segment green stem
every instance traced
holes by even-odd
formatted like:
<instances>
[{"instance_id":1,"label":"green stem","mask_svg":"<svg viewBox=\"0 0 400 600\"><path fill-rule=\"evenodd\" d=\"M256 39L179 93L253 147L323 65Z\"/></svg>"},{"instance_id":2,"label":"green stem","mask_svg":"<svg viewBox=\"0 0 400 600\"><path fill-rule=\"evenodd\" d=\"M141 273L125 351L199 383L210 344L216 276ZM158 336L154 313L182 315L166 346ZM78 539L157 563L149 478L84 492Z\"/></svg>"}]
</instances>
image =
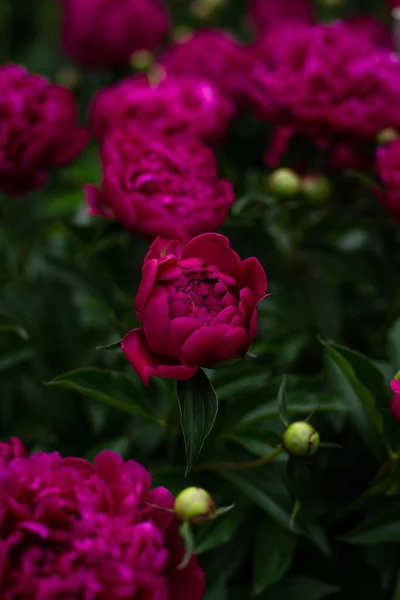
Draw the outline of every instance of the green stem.
<instances>
[{"instance_id":1,"label":"green stem","mask_svg":"<svg viewBox=\"0 0 400 600\"><path fill-rule=\"evenodd\" d=\"M258 467L262 466L270 462L283 451L283 446L279 446L269 454L256 460L237 463L208 464L204 464L194 468L194 470L209 470L207 471L215 470L219 471L224 470L241 470Z\"/></svg>"},{"instance_id":2,"label":"green stem","mask_svg":"<svg viewBox=\"0 0 400 600\"><path fill-rule=\"evenodd\" d=\"M174 462L176 448L177 442L177 428L178 420L177 418L179 414L178 409L177 395L176 386L176 382L172 389L170 396L169 404L167 412L165 416L166 437L167 449L167 457L168 463L172 465Z\"/></svg>"}]
</instances>

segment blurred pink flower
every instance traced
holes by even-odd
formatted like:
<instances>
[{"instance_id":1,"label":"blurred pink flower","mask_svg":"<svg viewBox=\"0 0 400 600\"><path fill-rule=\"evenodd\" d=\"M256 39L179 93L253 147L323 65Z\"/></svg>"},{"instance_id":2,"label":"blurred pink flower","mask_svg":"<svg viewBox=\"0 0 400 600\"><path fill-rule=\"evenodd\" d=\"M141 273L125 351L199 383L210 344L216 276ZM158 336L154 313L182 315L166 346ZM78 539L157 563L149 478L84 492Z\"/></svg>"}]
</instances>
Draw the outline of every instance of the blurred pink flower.
<instances>
[{"instance_id":1,"label":"blurred pink flower","mask_svg":"<svg viewBox=\"0 0 400 600\"><path fill-rule=\"evenodd\" d=\"M242 260L230 247L228 238L214 233L205 233L194 238L186 245L173 241L157 238L150 247L142 268L142 279L135 302L136 315L143 328L132 330L124 336L121 346L127 358L146 386L151 376L185 380L193 377L199 367L220 363L233 358L243 356L254 340L257 332L258 304L265 296L267 284L265 272L258 260L253 257Z\"/></svg>"},{"instance_id":2,"label":"blurred pink flower","mask_svg":"<svg viewBox=\"0 0 400 600\"><path fill-rule=\"evenodd\" d=\"M378 189L376 191L379 198L392 217L400 222L400 139L387 145L382 146L378 148L376 157L378 173L384 186L384 190Z\"/></svg>"},{"instance_id":3,"label":"blurred pink flower","mask_svg":"<svg viewBox=\"0 0 400 600\"><path fill-rule=\"evenodd\" d=\"M141 50L154 50L161 42L170 28L169 18L164 2L156 0L86 0L61 0L63 5L62 42L65 52L85 67L92 68L103 68L128 63L132 53Z\"/></svg>"},{"instance_id":4,"label":"blurred pink flower","mask_svg":"<svg viewBox=\"0 0 400 600\"><path fill-rule=\"evenodd\" d=\"M335 153L336 146L341 148L341 160L337 151L334 159L342 168L346 166L342 161L348 149L363 152L370 143L368 165L372 164L376 134L387 127L400 127L400 62L393 53L377 48L367 38L351 32L340 24L331 25L302 26L281 29L265 37L259 45L258 58L253 66L249 92L259 117L294 134L298 134L311 140L319 150Z\"/></svg>"},{"instance_id":5,"label":"blurred pink flower","mask_svg":"<svg viewBox=\"0 0 400 600\"><path fill-rule=\"evenodd\" d=\"M79 458L61 458L59 454L40 452L29 457L14 458L0 468L0 547L1 553L0 587L3 600L27 599L32 600L58 600L62 598L93 600L158 600L201 600L204 588L204 576L193 555L186 569L180 571L176 569L183 555L183 545L178 532L178 524L173 514L149 507L148 503L169 509L173 507L174 497L164 488L151 489L151 476L141 465L131 460L125 462L118 454L106 450L97 455L94 464Z\"/></svg>"},{"instance_id":6,"label":"blurred pink flower","mask_svg":"<svg viewBox=\"0 0 400 600\"><path fill-rule=\"evenodd\" d=\"M105 138L101 150L103 176L101 189L91 185L86 187L87 200L92 214L98 214L107 218L117 218L125 228L138 232L151 240L160 235L167 238L188 239L200 233L217 229L223 224L234 198L232 187L229 181L219 179L216 161L211 149L195 139L178 136L165 136L155 131L149 136L147 129L131 124L128 128L113 130Z\"/></svg>"},{"instance_id":7,"label":"blurred pink flower","mask_svg":"<svg viewBox=\"0 0 400 600\"><path fill-rule=\"evenodd\" d=\"M70 91L58 85L53 85L44 77L34 74L30 74L22 67L14 65L0 66L0 190L15 195L25 193L45 184L49 168L66 164L82 151L87 142L88 136L86 129L77 126L77 108L75 98Z\"/></svg>"},{"instance_id":8,"label":"blurred pink flower","mask_svg":"<svg viewBox=\"0 0 400 600\"><path fill-rule=\"evenodd\" d=\"M154 85L143 75L137 75L125 79L112 86L100 90L93 100L90 110L90 120L95 135L100 141L108 131L114 128L124 127L129 123L139 122L141 126L159 131L166 134L188 134L201 140L213 142L221 140L226 134L235 107L209 82L196 78L167 76Z\"/></svg>"},{"instance_id":9,"label":"blurred pink flower","mask_svg":"<svg viewBox=\"0 0 400 600\"><path fill-rule=\"evenodd\" d=\"M396 379L393 379L390 384L391 389L393 393L391 404L391 411L395 419L400 422L400 381Z\"/></svg>"},{"instance_id":10,"label":"blurred pink flower","mask_svg":"<svg viewBox=\"0 0 400 600\"><path fill-rule=\"evenodd\" d=\"M209 81L224 94L236 102L241 103L245 97L249 69L253 58L253 46L246 46L238 42L230 32L216 29L205 29L197 31L172 45L159 59L160 64L165 68L167 72L178 76L183 75L194 76Z\"/></svg>"},{"instance_id":11,"label":"blurred pink flower","mask_svg":"<svg viewBox=\"0 0 400 600\"><path fill-rule=\"evenodd\" d=\"M374 17L366 15L357 15L338 22L337 26L342 26L354 35L362 36L377 47L391 51L393 48L393 42L391 29L386 25Z\"/></svg>"},{"instance_id":12,"label":"blurred pink flower","mask_svg":"<svg viewBox=\"0 0 400 600\"><path fill-rule=\"evenodd\" d=\"M278 27L288 25L291 30L299 23L307 24L313 22L313 9L312 0L250 0L250 16L254 27L259 34L263 34L271 32Z\"/></svg>"}]
</instances>

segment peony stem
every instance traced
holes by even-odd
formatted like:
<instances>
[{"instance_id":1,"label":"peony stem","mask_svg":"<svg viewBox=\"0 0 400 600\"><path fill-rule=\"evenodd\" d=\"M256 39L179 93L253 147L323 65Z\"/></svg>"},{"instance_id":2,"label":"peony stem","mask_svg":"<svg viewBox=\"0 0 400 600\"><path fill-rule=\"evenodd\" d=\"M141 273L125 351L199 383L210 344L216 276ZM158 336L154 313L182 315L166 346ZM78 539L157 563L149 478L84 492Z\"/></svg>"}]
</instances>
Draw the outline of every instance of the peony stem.
<instances>
[{"instance_id":1,"label":"peony stem","mask_svg":"<svg viewBox=\"0 0 400 600\"><path fill-rule=\"evenodd\" d=\"M283 451L283 447L280 445L268 455L252 461L248 461L237 463L208 464L200 465L193 470L242 470L262 466L270 462L278 455Z\"/></svg>"}]
</instances>

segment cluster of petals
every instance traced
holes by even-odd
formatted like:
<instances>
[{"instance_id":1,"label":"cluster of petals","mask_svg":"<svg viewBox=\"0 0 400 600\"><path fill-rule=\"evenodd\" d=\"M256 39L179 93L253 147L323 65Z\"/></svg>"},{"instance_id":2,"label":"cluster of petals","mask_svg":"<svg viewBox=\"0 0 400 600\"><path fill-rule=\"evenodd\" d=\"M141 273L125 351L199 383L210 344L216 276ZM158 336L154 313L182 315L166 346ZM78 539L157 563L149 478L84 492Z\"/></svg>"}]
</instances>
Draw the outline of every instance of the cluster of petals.
<instances>
[{"instance_id":1,"label":"cluster of petals","mask_svg":"<svg viewBox=\"0 0 400 600\"><path fill-rule=\"evenodd\" d=\"M59 600L63 598L91 600L201 600L204 588L204 576L193 555L186 569L177 570L183 554L183 545L178 532L178 523L172 513L148 505L172 509L174 497L164 488L151 489L151 476L145 468L133 460L124 461L117 453L105 450L96 456L94 464L79 458L63 458L57 453L41 452L28 456L21 443L15 440L0 445L0 544L1 554L0 587L2 600L28 599L33 600Z\"/></svg>"},{"instance_id":2,"label":"cluster of petals","mask_svg":"<svg viewBox=\"0 0 400 600\"><path fill-rule=\"evenodd\" d=\"M385 207L393 217L400 222L400 140L397 140L387 145L377 148L377 154L376 159L378 172L384 187L383 191L377 188L377 194Z\"/></svg>"},{"instance_id":3,"label":"cluster of petals","mask_svg":"<svg viewBox=\"0 0 400 600\"><path fill-rule=\"evenodd\" d=\"M182 136L165 136L157 131L151 135L142 127L132 124L126 128L113 130L106 136L101 148L101 156L103 171L102 186L98 188L92 185L86 186L86 194L90 214L97 214L107 218L117 218L126 229L140 233L149 239L162 235L170 239L189 239L200 233L216 230L223 224L234 198L232 186L229 181L219 179L217 165L212 149L195 139Z\"/></svg>"},{"instance_id":4,"label":"cluster of petals","mask_svg":"<svg viewBox=\"0 0 400 600\"><path fill-rule=\"evenodd\" d=\"M265 34L277 29L279 27L288 25L291 30L301 23L305 24L313 22L313 4L312 0L251 0L250 7L250 16L253 26L259 34Z\"/></svg>"},{"instance_id":5,"label":"cluster of petals","mask_svg":"<svg viewBox=\"0 0 400 600\"><path fill-rule=\"evenodd\" d=\"M354 35L360 36L379 48L384 49L389 51L393 50L393 42L391 29L381 21L369 15L357 15L337 22L337 26L346 29Z\"/></svg>"},{"instance_id":6,"label":"cluster of petals","mask_svg":"<svg viewBox=\"0 0 400 600\"><path fill-rule=\"evenodd\" d=\"M80 153L86 145L88 137L87 131L77 125L77 108L75 98L70 91L58 85L51 84L45 77L29 73L22 67L10 64L0 67L0 190L15 195L28 192L45 184L50 168L66 164Z\"/></svg>"},{"instance_id":7,"label":"cluster of petals","mask_svg":"<svg viewBox=\"0 0 400 600\"><path fill-rule=\"evenodd\" d=\"M248 73L253 59L252 46L242 44L237 41L231 33L216 29L201 29L173 44L159 59L160 64L165 68L166 72L179 76L194 76L210 82L226 96L239 104L243 102L246 94Z\"/></svg>"},{"instance_id":8,"label":"cluster of petals","mask_svg":"<svg viewBox=\"0 0 400 600\"><path fill-rule=\"evenodd\" d=\"M158 238L152 244L145 258L142 270L142 279L135 302L136 313L142 328L130 331L123 339L121 346L127 358L146 386L151 376L185 380L194 376L200 366L211 366L244 355L254 340L257 329L257 308L266 291L266 275L260 263L253 257L243 260L230 248L228 239L220 234L206 233L193 238L187 245Z\"/></svg>"},{"instance_id":9,"label":"cluster of petals","mask_svg":"<svg viewBox=\"0 0 400 600\"><path fill-rule=\"evenodd\" d=\"M170 25L168 13L162 0L118 0L117 5L115 0L61 0L63 7L62 36L62 43L64 51L81 65L88 68L105 68L127 63L134 52L141 50L153 50L160 44L168 31Z\"/></svg>"},{"instance_id":10,"label":"cluster of petals","mask_svg":"<svg viewBox=\"0 0 400 600\"><path fill-rule=\"evenodd\" d=\"M398 58L391 52L378 48L367 37L358 35L340 23L330 25L300 26L296 28L284 28L268 36L259 44L258 57L252 69L250 93L260 117L280 127L291 128L291 135L299 134L309 139L320 148L332 148L336 144L347 145L373 143L378 132L388 127L400 126L400 64Z\"/></svg>"},{"instance_id":11,"label":"cluster of petals","mask_svg":"<svg viewBox=\"0 0 400 600\"><path fill-rule=\"evenodd\" d=\"M100 90L93 100L90 111L91 126L97 139L102 140L107 132L114 128L124 127L129 123L139 122L141 126L148 128L150 136L152 128L167 135L176 134L185 134L209 142L215 142L221 140L227 132L234 109L232 102L223 96L210 82L189 76L176 77L172 75L163 76L156 82L152 82L146 75L136 75L122 80L114 85Z\"/></svg>"}]
</instances>

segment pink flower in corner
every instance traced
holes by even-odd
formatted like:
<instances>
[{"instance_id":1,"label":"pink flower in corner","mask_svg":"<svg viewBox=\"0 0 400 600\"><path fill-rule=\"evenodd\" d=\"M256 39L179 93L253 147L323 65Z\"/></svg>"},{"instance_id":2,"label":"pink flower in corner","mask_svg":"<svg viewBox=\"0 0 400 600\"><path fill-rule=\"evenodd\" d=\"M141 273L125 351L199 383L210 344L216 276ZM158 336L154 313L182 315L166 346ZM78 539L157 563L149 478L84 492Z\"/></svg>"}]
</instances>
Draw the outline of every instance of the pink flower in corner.
<instances>
[{"instance_id":1,"label":"pink flower in corner","mask_svg":"<svg viewBox=\"0 0 400 600\"><path fill-rule=\"evenodd\" d=\"M230 248L228 238L218 234L207 233L195 237L185 247L175 241L167 241L158 237L152 244L145 258L142 270L142 279L135 302L136 314L143 328L130 331L122 340L122 348L127 358L144 383L148 385L151 376L156 376L181 380L191 379L200 366L210 366L244 354L253 342L257 331L257 308L260 301L265 297L267 284L265 272L257 259L253 257L243 260Z\"/></svg>"},{"instance_id":2,"label":"pink flower in corner","mask_svg":"<svg viewBox=\"0 0 400 600\"><path fill-rule=\"evenodd\" d=\"M382 181L384 189L376 188L376 194L382 203L395 220L400 222L400 140L397 140L387 145L377 148L376 160L378 173Z\"/></svg>"},{"instance_id":3,"label":"pink flower in corner","mask_svg":"<svg viewBox=\"0 0 400 600\"><path fill-rule=\"evenodd\" d=\"M63 50L79 63L88 68L104 68L127 64L132 54L137 51L144 50L153 50L162 42L168 31L171 22L164 2L159 0L91 0L61 0L63 7L62 40Z\"/></svg>"},{"instance_id":4,"label":"pink flower in corner","mask_svg":"<svg viewBox=\"0 0 400 600\"><path fill-rule=\"evenodd\" d=\"M165 136L155 131L151 135L142 127L132 125L126 129L113 130L106 136L101 151L103 178L101 188L90 185L86 186L86 194L91 214L98 214L104 217L118 219L125 228L139 233L152 240L159 235L171 239L188 239L206 231L216 230L223 224L234 198L233 190L230 181L219 179L216 161L212 150L195 139L178 136Z\"/></svg>"},{"instance_id":5,"label":"pink flower in corner","mask_svg":"<svg viewBox=\"0 0 400 600\"><path fill-rule=\"evenodd\" d=\"M400 380L396 378L391 381L390 386L393 393L391 404L391 411L395 419L400 422ZM400 371L398 375L400 379Z\"/></svg>"},{"instance_id":6,"label":"pink flower in corner","mask_svg":"<svg viewBox=\"0 0 400 600\"><path fill-rule=\"evenodd\" d=\"M173 514L148 505L152 504L168 509L173 508L174 498L168 490L161 487L151 490L151 474L134 460L124 461L117 453L105 450L96 456L94 463L75 457L62 458L57 452L51 453L40 452L29 456L20 441L13 438L8 444L20 450L0 464L0 512L1 516L0 541L2 564L0 577L1 599L6 600L28 598L32 600L53 600L61 598L100 600L201 600L204 590L204 574L193 555L185 570L176 570L183 557L183 544L178 531L179 523Z\"/></svg>"},{"instance_id":7,"label":"pink flower in corner","mask_svg":"<svg viewBox=\"0 0 400 600\"><path fill-rule=\"evenodd\" d=\"M90 121L95 136L100 142L111 129L126 127L129 123L139 123L142 127L169 135L174 134L186 134L206 142L217 142L224 138L234 112L234 105L220 93L210 82L187 76L176 77L171 75L166 76L157 83L151 83L145 75L136 75L123 80L98 92L94 99L90 108Z\"/></svg>"},{"instance_id":8,"label":"pink flower in corner","mask_svg":"<svg viewBox=\"0 0 400 600\"><path fill-rule=\"evenodd\" d=\"M0 190L13 195L23 194L44 185L47 179L47 171L51 168L66 164L82 151L88 140L88 130L77 125L77 105L72 92L60 86L52 84L44 77L29 73L22 67L12 64L0 67Z\"/></svg>"}]
</instances>

